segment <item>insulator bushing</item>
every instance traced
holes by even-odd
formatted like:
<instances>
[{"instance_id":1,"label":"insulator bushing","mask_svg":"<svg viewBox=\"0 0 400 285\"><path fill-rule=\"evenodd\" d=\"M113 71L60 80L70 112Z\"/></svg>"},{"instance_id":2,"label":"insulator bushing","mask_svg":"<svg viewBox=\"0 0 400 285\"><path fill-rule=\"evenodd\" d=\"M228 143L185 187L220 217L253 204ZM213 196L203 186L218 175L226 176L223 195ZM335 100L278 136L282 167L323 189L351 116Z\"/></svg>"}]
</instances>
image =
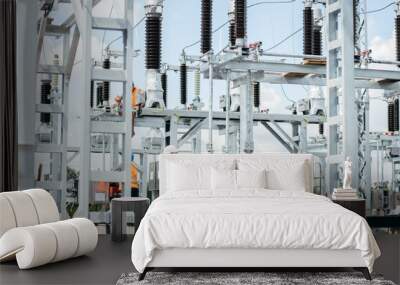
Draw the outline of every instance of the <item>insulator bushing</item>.
<instances>
[{"instance_id":1,"label":"insulator bushing","mask_svg":"<svg viewBox=\"0 0 400 285\"><path fill-rule=\"evenodd\" d=\"M358 37L358 23L359 25L357 18L358 8L359 0L353 0L353 37L354 45L357 45Z\"/></svg>"},{"instance_id":2,"label":"insulator bushing","mask_svg":"<svg viewBox=\"0 0 400 285\"><path fill-rule=\"evenodd\" d=\"M231 21L229 25L229 38L230 46L232 47L236 45L236 33L235 29L236 29L234 21Z\"/></svg>"},{"instance_id":3,"label":"insulator bushing","mask_svg":"<svg viewBox=\"0 0 400 285\"><path fill-rule=\"evenodd\" d=\"M171 145L170 144L170 139L171 141L170 132L171 126L171 122L170 120L166 120L165 123L165 134L166 132L165 141L165 146Z\"/></svg>"},{"instance_id":4,"label":"insulator bushing","mask_svg":"<svg viewBox=\"0 0 400 285\"><path fill-rule=\"evenodd\" d=\"M260 82L254 82L253 85L254 104L254 107L259 108L260 106Z\"/></svg>"},{"instance_id":5,"label":"insulator bushing","mask_svg":"<svg viewBox=\"0 0 400 285\"><path fill-rule=\"evenodd\" d=\"M95 81L91 80L90 89L90 107L93 108L94 102L94 82Z\"/></svg>"},{"instance_id":6,"label":"insulator bushing","mask_svg":"<svg viewBox=\"0 0 400 285\"><path fill-rule=\"evenodd\" d=\"M311 55L312 54L312 50L313 40L312 42L313 34L313 25L314 21L313 16L313 11L311 7L306 7L303 11L303 54L307 55Z\"/></svg>"},{"instance_id":7,"label":"insulator bushing","mask_svg":"<svg viewBox=\"0 0 400 285\"><path fill-rule=\"evenodd\" d=\"M103 94L102 99L107 102L109 101L110 93L110 82L108 81L104 81L103 84ZM110 69L111 65L111 62L109 58L106 58L103 62L103 68L106 69Z\"/></svg>"},{"instance_id":8,"label":"insulator bushing","mask_svg":"<svg viewBox=\"0 0 400 285\"><path fill-rule=\"evenodd\" d=\"M166 73L162 73L161 76L161 84L163 91L163 99L165 107L167 107L167 75Z\"/></svg>"},{"instance_id":9,"label":"insulator bushing","mask_svg":"<svg viewBox=\"0 0 400 285\"><path fill-rule=\"evenodd\" d=\"M315 55L322 55L322 38L321 31L319 28L315 28L314 27L313 32L312 43L313 41L312 48L312 54Z\"/></svg>"},{"instance_id":10,"label":"insulator bushing","mask_svg":"<svg viewBox=\"0 0 400 285\"><path fill-rule=\"evenodd\" d=\"M96 92L96 96L97 106L102 106L103 104L103 85L102 83L98 83L97 85Z\"/></svg>"},{"instance_id":11,"label":"insulator bushing","mask_svg":"<svg viewBox=\"0 0 400 285\"><path fill-rule=\"evenodd\" d=\"M396 40L395 38L396 44L396 60L399 61L400 61L400 15L397 15L395 21L395 30ZM400 68L400 65L399 66Z\"/></svg>"},{"instance_id":12,"label":"insulator bushing","mask_svg":"<svg viewBox=\"0 0 400 285\"><path fill-rule=\"evenodd\" d=\"M399 119L400 121L399 114L399 99L395 99L394 104L394 108L393 125L394 131L400 131L399 126Z\"/></svg>"},{"instance_id":13,"label":"insulator bushing","mask_svg":"<svg viewBox=\"0 0 400 285\"><path fill-rule=\"evenodd\" d=\"M389 132L393 132L395 128L394 127L394 108L395 106L394 102L389 102L388 105L388 130Z\"/></svg>"},{"instance_id":14,"label":"insulator bushing","mask_svg":"<svg viewBox=\"0 0 400 285\"><path fill-rule=\"evenodd\" d=\"M202 0L201 3L201 53L204 54L208 52L212 49L212 0Z\"/></svg>"},{"instance_id":15,"label":"insulator bushing","mask_svg":"<svg viewBox=\"0 0 400 285\"><path fill-rule=\"evenodd\" d=\"M297 137L299 134L299 129L298 124L294 123L292 123L292 137ZM297 110L295 109L293 109L292 113L293 115L297 115Z\"/></svg>"},{"instance_id":16,"label":"insulator bushing","mask_svg":"<svg viewBox=\"0 0 400 285\"><path fill-rule=\"evenodd\" d=\"M50 96L51 90L51 81L49 80L42 80L41 89L41 104L51 104ZM50 113L46 113L42 112L41 114L40 112L40 121L43 123L50 123L51 115Z\"/></svg>"},{"instance_id":17,"label":"insulator bushing","mask_svg":"<svg viewBox=\"0 0 400 285\"><path fill-rule=\"evenodd\" d=\"M158 14L154 15L148 15L146 19L146 38L145 42L146 54L145 61L146 59L146 69L154 69L159 70L161 62L161 50L162 46L161 35L161 15Z\"/></svg>"},{"instance_id":18,"label":"insulator bushing","mask_svg":"<svg viewBox=\"0 0 400 285\"><path fill-rule=\"evenodd\" d=\"M319 125L319 133L320 135L324 135L324 125L325 124L321 123Z\"/></svg>"},{"instance_id":19,"label":"insulator bushing","mask_svg":"<svg viewBox=\"0 0 400 285\"><path fill-rule=\"evenodd\" d=\"M187 101L187 68L186 64L181 64L180 67L180 89L181 93L180 102L182 105L186 105Z\"/></svg>"},{"instance_id":20,"label":"insulator bushing","mask_svg":"<svg viewBox=\"0 0 400 285\"><path fill-rule=\"evenodd\" d=\"M236 38L240 39L244 39L246 35L246 30L247 22L246 24L247 18L247 14L246 16L247 9L246 0L235 0L235 34Z\"/></svg>"}]
</instances>

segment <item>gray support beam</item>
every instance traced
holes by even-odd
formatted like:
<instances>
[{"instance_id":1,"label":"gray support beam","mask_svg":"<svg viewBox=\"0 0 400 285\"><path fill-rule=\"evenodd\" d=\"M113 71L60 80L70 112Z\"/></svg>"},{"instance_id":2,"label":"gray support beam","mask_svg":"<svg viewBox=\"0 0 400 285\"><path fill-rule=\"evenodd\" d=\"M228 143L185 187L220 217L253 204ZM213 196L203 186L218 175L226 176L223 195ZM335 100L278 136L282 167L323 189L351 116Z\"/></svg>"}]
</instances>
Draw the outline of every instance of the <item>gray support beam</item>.
<instances>
[{"instance_id":1,"label":"gray support beam","mask_svg":"<svg viewBox=\"0 0 400 285\"><path fill-rule=\"evenodd\" d=\"M252 153L254 150L253 125L253 97L252 78L250 70L248 73L248 80L247 84L241 85L240 90L240 148L240 152L248 153Z\"/></svg>"},{"instance_id":2,"label":"gray support beam","mask_svg":"<svg viewBox=\"0 0 400 285\"><path fill-rule=\"evenodd\" d=\"M359 185L359 179L358 175L359 171L358 160L358 130L356 122L357 122L357 107L355 95L354 80L355 75L354 68L354 46L353 35L349 32L353 30L353 5L352 1L341 0L341 15L339 24L342 32L341 37L341 74L340 74L342 98L343 102L343 140L342 145L344 158L349 156L352 162L353 160L352 179L352 186L358 190Z\"/></svg>"},{"instance_id":3,"label":"gray support beam","mask_svg":"<svg viewBox=\"0 0 400 285\"><path fill-rule=\"evenodd\" d=\"M278 140L290 153L294 153L294 151L292 147L270 126L267 122L261 122L261 126L262 125Z\"/></svg>"},{"instance_id":4,"label":"gray support beam","mask_svg":"<svg viewBox=\"0 0 400 285\"><path fill-rule=\"evenodd\" d=\"M213 50L209 51L209 58L208 56L209 64L209 113L208 117L209 129L209 139L207 147L207 151L212 154L214 150L213 147L213 91L214 93L213 86L213 71L214 69L212 61L213 61L213 55L212 51Z\"/></svg>"},{"instance_id":5,"label":"gray support beam","mask_svg":"<svg viewBox=\"0 0 400 285\"><path fill-rule=\"evenodd\" d=\"M197 134L208 122L208 118L203 118L205 119L201 119L191 126L189 130L178 139L177 144L178 148L180 147L191 138Z\"/></svg>"},{"instance_id":6,"label":"gray support beam","mask_svg":"<svg viewBox=\"0 0 400 285\"><path fill-rule=\"evenodd\" d=\"M230 153L229 144L229 138L230 140L229 132L230 112L230 99L231 101L230 94L230 87L231 83L230 76L230 72L228 69L226 76L226 86L225 105L225 110L226 114L225 123L225 147L224 152L226 153Z\"/></svg>"},{"instance_id":7,"label":"gray support beam","mask_svg":"<svg viewBox=\"0 0 400 285\"><path fill-rule=\"evenodd\" d=\"M125 49L124 64L124 68L126 71L126 80L124 83L124 94L125 110L124 114L125 126L125 133L122 135L123 139L123 147L124 151L123 160L125 173L124 194L129 197L131 194L131 173L130 169L131 165L131 143L132 121L131 94L131 82L133 79L133 32L131 32L129 28L124 31L124 43ZM134 25L134 21L133 0L125 0L125 13L124 17L127 23L128 27L131 27Z\"/></svg>"},{"instance_id":8,"label":"gray support beam","mask_svg":"<svg viewBox=\"0 0 400 285\"><path fill-rule=\"evenodd\" d=\"M76 55L77 48L79 43L80 34L78 26L75 26L72 39L71 45L69 48L68 56L64 59L65 66L65 70L64 70L66 78L70 78L75 59Z\"/></svg>"},{"instance_id":9,"label":"gray support beam","mask_svg":"<svg viewBox=\"0 0 400 285\"><path fill-rule=\"evenodd\" d=\"M281 126L274 121L271 121L271 123L279 132L286 140L292 147L295 151L298 151L299 149L298 143L295 142L281 127Z\"/></svg>"},{"instance_id":10,"label":"gray support beam","mask_svg":"<svg viewBox=\"0 0 400 285\"><path fill-rule=\"evenodd\" d=\"M353 29L353 1L339 0L331 0L327 2L326 12L327 13L328 49L327 73L328 95L328 138L327 177L327 192L331 191L340 184L338 173L338 166L342 164L345 158L348 157L353 161L353 176L352 174L353 187L358 188L358 151L357 106L355 101L354 74L354 52ZM342 140L341 147L339 150L339 131L342 131ZM342 109L339 108L339 96L341 96L342 105Z\"/></svg>"},{"instance_id":11,"label":"gray support beam","mask_svg":"<svg viewBox=\"0 0 400 285\"><path fill-rule=\"evenodd\" d=\"M178 117L176 116L171 116L170 125L170 129L169 133L170 139L170 145L174 145L174 146L178 147L178 137L177 139L178 133Z\"/></svg>"},{"instance_id":12,"label":"gray support beam","mask_svg":"<svg viewBox=\"0 0 400 285\"><path fill-rule=\"evenodd\" d=\"M43 15L41 18L37 42L36 57L36 65L38 69L40 61L42 51L43 43L47 25L48 23L48 19L47 15Z\"/></svg>"},{"instance_id":13,"label":"gray support beam","mask_svg":"<svg viewBox=\"0 0 400 285\"><path fill-rule=\"evenodd\" d=\"M80 156L80 166L79 189L79 207L77 212L77 216L88 217L89 196L91 171L90 162L90 125L90 89L91 67L91 41L92 35L91 31L92 23L92 0L83 0L83 4L85 8L81 7L80 1L72 1L76 20L77 22L81 37L82 57L82 78L84 78L81 89L81 100L80 104L81 110L81 133ZM82 13L82 9L86 9L86 11Z\"/></svg>"}]
</instances>

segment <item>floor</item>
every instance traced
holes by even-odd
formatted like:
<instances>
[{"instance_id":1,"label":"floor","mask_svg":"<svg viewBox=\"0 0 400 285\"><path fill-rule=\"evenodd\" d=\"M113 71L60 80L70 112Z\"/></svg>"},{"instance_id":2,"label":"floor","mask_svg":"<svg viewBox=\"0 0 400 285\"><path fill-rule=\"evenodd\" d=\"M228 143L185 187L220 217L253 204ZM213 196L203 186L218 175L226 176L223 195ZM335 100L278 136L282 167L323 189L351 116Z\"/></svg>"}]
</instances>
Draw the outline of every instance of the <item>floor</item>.
<instances>
[{"instance_id":1,"label":"floor","mask_svg":"<svg viewBox=\"0 0 400 285\"><path fill-rule=\"evenodd\" d=\"M125 272L132 272L134 269L130 259L130 253L131 239L120 243L115 243L110 240L110 236L100 235L97 249L89 255L29 270L19 270L15 262L6 263L0 265L0 285L29 284L35 285L44 284L115 284L121 274ZM382 257L377 260L375 264L375 272L379 273L384 275L385 279L391 280L400 285L400 234L389 234L382 232L373 233L377 241L382 252Z\"/></svg>"},{"instance_id":2,"label":"floor","mask_svg":"<svg viewBox=\"0 0 400 285\"><path fill-rule=\"evenodd\" d=\"M19 270L15 262L4 263L0 265L0 285L29 284L35 285L44 284L96 284L100 285L105 284L115 284L122 273L135 271L130 258L131 239L120 243L111 242L111 235L99 235L99 241L96 250L87 256L83 256L68 260L28 270Z\"/></svg>"}]
</instances>

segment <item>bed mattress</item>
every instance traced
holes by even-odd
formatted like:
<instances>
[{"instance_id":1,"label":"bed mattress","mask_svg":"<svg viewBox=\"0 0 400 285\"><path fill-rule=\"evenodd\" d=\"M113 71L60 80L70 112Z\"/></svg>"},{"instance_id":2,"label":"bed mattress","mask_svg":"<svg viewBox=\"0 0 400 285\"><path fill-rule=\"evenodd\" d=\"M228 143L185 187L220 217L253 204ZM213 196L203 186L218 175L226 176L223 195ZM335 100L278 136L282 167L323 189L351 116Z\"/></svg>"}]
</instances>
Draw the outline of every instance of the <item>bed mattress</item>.
<instances>
[{"instance_id":1,"label":"bed mattress","mask_svg":"<svg viewBox=\"0 0 400 285\"><path fill-rule=\"evenodd\" d=\"M154 201L140 224L132 244L132 261L138 272L143 272L144 268L152 261L156 250L179 248L180 249L309 249L359 250L366 266L371 272L374 261L380 254L379 249L368 225L364 218L332 202L328 198L306 192L294 191L284 191L260 189L247 189L238 191L211 193L195 191L171 192L163 195Z\"/></svg>"}]
</instances>

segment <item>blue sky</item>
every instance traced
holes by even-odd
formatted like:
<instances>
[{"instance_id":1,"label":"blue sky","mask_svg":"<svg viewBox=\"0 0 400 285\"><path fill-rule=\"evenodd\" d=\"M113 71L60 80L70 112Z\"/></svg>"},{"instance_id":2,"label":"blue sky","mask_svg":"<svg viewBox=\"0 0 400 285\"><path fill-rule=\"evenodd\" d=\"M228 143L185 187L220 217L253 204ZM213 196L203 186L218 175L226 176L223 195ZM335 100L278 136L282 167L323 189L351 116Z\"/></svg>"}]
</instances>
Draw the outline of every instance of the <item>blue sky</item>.
<instances>
[{"instance_id":1,"label":"blue sky","mask_svg":"<svg viewBox=\"0 0 400 285\"><path fill-rule=\"evenodd\" d=\"M200 0L164 0L162 61L171 64L178 64L180 55L183 47L200 39ZM302 17L303 1L299 0L288 4L265 4L248 9L248 42L263 41L263 49L267 49L302 26ZM369 46L373 48L373 56L378 58L393 59L394 53L393 31L394 27L394 5L378 13L369 14L368 21ZM263 84L262 89L262 104L268 104L272 112L284 112L286 107L290 102L285 99L280 86ZM134 47L141 50L140 56L134 59L134 80L137 85L144 88L144 22L134 30ZM122 15L123 5L121 0L103 0L94 10L95 14L106 16L116 17ZM302 33L300 32L272 51L298 54L302 52ZM213 12L213 27L217 27L226 21L229 4L229 0L215 0ZM168 89L169 93L168 106L173 107L177 106L179 99L179 74L169 72ZM213 36L213 50L219 50L226 45L228 38L227 25ZM298 99L306 96L305 88L298 86L283 86L291 99ZM383 7L392 2L391 0L367 0L368 10L373 10ZM135 22L139 21L144 15L143 0L135 0ZM96 36L98 41L103 42L103 36L105 43L97 46L104 46L119 34L108 32L105 36L101 33ZM214 100L217 105L219 95L223 94L225 86L224 82L215 82L216 95ZM207 81L202 79L202 88L201 95L204 102L208 101ZM193 81L189 74L189 103L193 95ZM199 54L199 44L187 50L188 54ZM112 47L117 48L122 45L117 41ZM248 4L256 3L260 0L248 0ZM381 93L371 92L377 96Z\"/></svg>"}]
</instances>

